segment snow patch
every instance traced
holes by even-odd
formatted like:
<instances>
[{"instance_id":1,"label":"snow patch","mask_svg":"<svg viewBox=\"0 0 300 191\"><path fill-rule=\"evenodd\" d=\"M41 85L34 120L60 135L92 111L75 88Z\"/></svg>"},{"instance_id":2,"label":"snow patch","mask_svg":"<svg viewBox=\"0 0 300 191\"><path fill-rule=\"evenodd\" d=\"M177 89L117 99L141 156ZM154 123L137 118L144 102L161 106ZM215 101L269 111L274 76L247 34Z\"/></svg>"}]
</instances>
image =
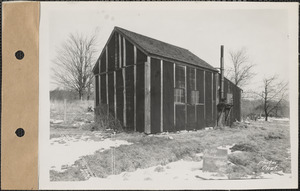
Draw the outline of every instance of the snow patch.
<instances>
[{"instance_id":1,"label":"snow patch","mask_svg":"<svg viewBox=\"0 0 300 191\"><path fill-rule=\"evenodd\" d=\"M112 147L118 147L121 145L128 145L133 144L123 140L119 140L105 139L101 141L95 141L90 139L89 136L65 136L63 137L50 139L50 148L49 152L54 157L51 160L51 170L62 171L62 167L71 165L82 156L94 154L96 150L101 150L101 152L108 149Z\"/></svg>"}]
</instances>

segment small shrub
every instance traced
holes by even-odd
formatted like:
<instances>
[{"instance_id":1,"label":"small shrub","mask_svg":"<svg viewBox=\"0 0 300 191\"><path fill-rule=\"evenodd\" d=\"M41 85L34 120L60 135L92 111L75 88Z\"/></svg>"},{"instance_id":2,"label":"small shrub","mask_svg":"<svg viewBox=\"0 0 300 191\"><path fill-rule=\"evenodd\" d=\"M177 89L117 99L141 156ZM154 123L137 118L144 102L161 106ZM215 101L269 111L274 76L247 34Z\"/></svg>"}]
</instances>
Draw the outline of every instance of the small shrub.
<instances>
[{"instance_id":1,"label":"small shrub","mask_svg":"<svg viewBox=\"0 0 300 191\"><path fill-rule=\"evenodd\" d=\"M231 149L232 152L237 151L253 152L257 152L258 150L257 146L251 143L242 143L234 145Z\"/></svg>"},{"instance_id":2,"label":"small shrub","mask_svg":"<svg viewBox=\"0 0 300 191\"><path fill-rule=\"evenodd\" d=\"M281 139L285 138L285 136L283 132L279 131L270 131L272 132L268 132L267 135L266 134L264 138L267 140L276 139Z\"/></svg>"},{"instance_id":3,"label":"small shrub","mask_svg":"<svg viewBox=\"0 0 300 191\"><path fill-rule=\"evenodd\" d=\"M102 105L96 107L95 110L95 124L93 130L99 130L112 129L115 131L119 132L123 130L122 126L119 120L112 116L108 111L107 105L102 104Z\"/></svg>"},{"instance_id":4,"label":"small shrub","mask_svg":"<svg viewBox=\"0 0 300 191\"><path fill-rule=\"evenodd\" d=\"M164 172L164 167L160 166L158 166L153 170L156 172Z\"/></svg>"}]
</instances>

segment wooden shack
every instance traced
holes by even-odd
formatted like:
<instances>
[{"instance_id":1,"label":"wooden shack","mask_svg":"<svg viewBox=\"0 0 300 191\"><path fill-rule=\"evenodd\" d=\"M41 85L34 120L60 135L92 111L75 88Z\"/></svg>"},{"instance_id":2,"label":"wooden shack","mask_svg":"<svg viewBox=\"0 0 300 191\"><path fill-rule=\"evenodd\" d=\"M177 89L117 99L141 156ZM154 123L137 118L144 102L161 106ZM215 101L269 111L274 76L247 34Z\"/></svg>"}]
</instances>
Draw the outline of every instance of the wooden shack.
<instances>
[{"instance_id":1,"label":"wooden shack","mask_svg":"<svg viewBox=\"0 0 300 191\"><path fill-rule=\"evenodd\" d=\"M139 34L117 27L115 27L110 36L97 61L93 69L95 77L95 107L107 107L110 114L118 120L123 125L124 129L148 133L157 133L167 131L196 130L216 126L222 109L217 107L220 101L220 75L217 69L216 69L186 49L182 48ZM240 120L240 107L241 89L225 78L224 81L224 100L229 102L230 108L225 116L226 124L229 125L236 120Z\"/></svg>"}]
</instances>

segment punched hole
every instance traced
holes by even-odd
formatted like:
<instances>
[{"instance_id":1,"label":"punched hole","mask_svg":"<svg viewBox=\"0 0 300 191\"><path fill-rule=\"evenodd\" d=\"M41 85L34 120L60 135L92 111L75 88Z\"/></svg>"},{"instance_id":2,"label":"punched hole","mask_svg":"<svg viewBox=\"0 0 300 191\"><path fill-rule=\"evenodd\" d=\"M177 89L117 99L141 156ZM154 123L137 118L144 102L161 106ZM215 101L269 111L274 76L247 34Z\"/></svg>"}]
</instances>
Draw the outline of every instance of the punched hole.
<instances>
[{"instance_id":1,"label":"punched hole","mask_svg":"<svg viewBox=\"0 0 300 191\"><path fill-rule=\"evenodd\" d=\"M15 57L19 60L23 59L24 57L24 52L20 50L15 53Z\"/></svg>"},{"instance_id":2,"label":"punched hole","mask_svg":"<svg viewBox=\"0 0 300 191\"><path fill-rule=\"evenodd\" d=\"M19 137L23 137L25 133L24 129L22 128L18 128L15 132L15 134Z\"/></svg>"}]
</instances>

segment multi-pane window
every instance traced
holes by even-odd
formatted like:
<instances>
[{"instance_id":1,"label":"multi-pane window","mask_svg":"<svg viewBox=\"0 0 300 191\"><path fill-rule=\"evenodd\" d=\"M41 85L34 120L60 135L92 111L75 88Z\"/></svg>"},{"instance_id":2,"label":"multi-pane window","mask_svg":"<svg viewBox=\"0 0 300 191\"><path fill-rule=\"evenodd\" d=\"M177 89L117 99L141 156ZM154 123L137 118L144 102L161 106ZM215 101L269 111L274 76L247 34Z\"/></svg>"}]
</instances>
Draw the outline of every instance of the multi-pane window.
<instances>
[{"instance_id":1,"label":"multi-pane window","mask_svg":"<svg viewBox=\"0 0 300 191\"><path fill-rule=\"evenodd\" d=\"M191 104L194 105L201 103L200 102L199 91L191 91Z\"/></svg>"},{"instance_id":2,"label":"multi-pane window","mask_svg":"<svg viewBox=\"0 0 300 191\"><path fill-rule=\"evenodd\" d=\"M190 86L192 90L196 90L196 72L194 71L197 71L193 68L192 68L188 71L191 71L189 73L190 81L189 79Z\"/></svg>"},{"instance_id":3,"label":"multi-pane window","mask_svg":"<svg viewBox=\"0 0 300 191\"><path fill-rule=\"evenodd\" d=\"M183 66L176 65L175 68L175 84L174 95L174 99L175 103L185 103L185 93L186 89L185 74L185 67Z\"/></svg>"},{"instance_id":4,"label":"multi-pane window","mask_svg":"<svg viewBox=\"0 0 300 191\"><path fill-rule=\"evenodd\" d=\"M175 89L174 91L175 103L184 103L185 101L185 94L183 89Z\"/></svg>"}]
</instances>

